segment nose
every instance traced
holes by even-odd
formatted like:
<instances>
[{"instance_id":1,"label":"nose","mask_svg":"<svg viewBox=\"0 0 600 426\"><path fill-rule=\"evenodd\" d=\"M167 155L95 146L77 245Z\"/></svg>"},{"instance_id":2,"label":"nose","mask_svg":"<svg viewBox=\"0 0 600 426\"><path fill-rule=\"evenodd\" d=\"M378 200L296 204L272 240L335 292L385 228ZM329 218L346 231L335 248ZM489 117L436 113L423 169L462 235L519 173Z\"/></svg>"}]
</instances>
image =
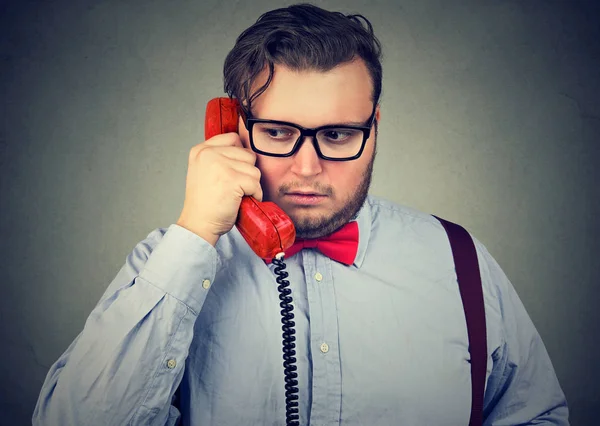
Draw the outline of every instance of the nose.
<instances>
[{"instance_id":1,"label":"nose","mask_svg":"<svg viewBox=\"0 0 600 426\"><path fill-rule=\"evenodd\" d=\"M302 142L300 147L293 157L293 164L291 170L294 173L300 176L307 177L314 176L322 172L321 159L319 158L314 145L313 144L313 137L306 136Z\"/></svg>"}]
</instances>

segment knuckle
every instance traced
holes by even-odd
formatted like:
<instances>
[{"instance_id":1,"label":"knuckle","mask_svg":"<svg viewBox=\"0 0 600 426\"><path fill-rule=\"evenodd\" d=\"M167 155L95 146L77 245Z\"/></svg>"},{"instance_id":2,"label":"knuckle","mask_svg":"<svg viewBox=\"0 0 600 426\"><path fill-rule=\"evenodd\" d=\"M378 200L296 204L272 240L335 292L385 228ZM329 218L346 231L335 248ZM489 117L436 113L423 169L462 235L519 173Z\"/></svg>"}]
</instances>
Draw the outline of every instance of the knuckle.
<instances>
[{"instance_id":1,"label":"knuckle","mask_svg":"<svg viewBox=\"0 0 600 426\"><path fill-rule=\"evenodd\" d=\"M196 145L190 149L189 157L190 161L193 161L197 159L202 155L206 155L207 152L210 151L209 146L202 143Z\"/></svg>"},{"instance_id":2,"label":"knuckle","mask_svg":"<svg viewBox=\"0 0 600 426\"><path fill-rule=\"evenodd\" d=\"M191 161L196 158L200 149L198 145L196 145L192 147L189 152L188 159Z\"/></svg>"},{"instance_id":3,"label":"knuckle","mask_svg":"<svg viewBox=\"0 0 600 426\"><path fill-rule=\"evenodd\" d=\"M239 134L234 132L230 132L232 133L227 133L227 135L231 141L233 143L237 145L242 146L241 139Z\"/></svg>"},{"instance_id":4,"label":"knuckle","mask_svg":"<svg viewBox=\"0 0 600 426\"><path fill-rule=\"evenodd\" d=\"M234 182L237 180L238 174L233 168L226 168L226 169L221 172L223 173L219 173L224 180L228 182Z\"/></svg>"},{"instance_id":5,"label":"knuckle","mask_svg":"<svg viewBox=\"0 0 600 426\"><path fill-rule=\"evenodd\" d=\"M222 144L229 146L235 146L239 144L238 140L240 136L235 133L224 133L219 135L215 136L215 138L218 138L219 142Z\"/></svg>"},{"instance_id":6,"label":"knuckle","mask_svg":"<svg viewBox=\"0 0 600 426\"><path fill-rule=\"evenodd\" d=\"M197 156L198 159L204 161L208 162L209 164L212 163L216 161L216 156L218 152L217 152L215 148L216 147L206 146L204 147L198 151Z\"/></svg>"}]
</instances>

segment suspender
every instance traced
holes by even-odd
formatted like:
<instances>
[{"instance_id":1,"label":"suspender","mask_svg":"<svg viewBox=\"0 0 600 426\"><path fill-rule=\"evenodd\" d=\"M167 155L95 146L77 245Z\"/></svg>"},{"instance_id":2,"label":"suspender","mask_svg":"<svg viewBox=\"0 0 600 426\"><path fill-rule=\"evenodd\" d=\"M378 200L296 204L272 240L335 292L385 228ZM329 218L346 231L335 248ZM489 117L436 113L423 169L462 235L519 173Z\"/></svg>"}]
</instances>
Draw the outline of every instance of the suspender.
<instances>
[{"instance_id":1,"label":"suspender","mask_svg":"<svg viewBox=\"0 0 600 426\"><path fill-rule=\"evenodd\" d=\"M487 343L485 314L482 287L476 249L469 233L461 226L435 216L442 224L448 235L452 250L460 293L465 313L471 359L472 405L469 426L481 426L483 422L483 406L487 359Z\"/></svg>"}]
</instances>

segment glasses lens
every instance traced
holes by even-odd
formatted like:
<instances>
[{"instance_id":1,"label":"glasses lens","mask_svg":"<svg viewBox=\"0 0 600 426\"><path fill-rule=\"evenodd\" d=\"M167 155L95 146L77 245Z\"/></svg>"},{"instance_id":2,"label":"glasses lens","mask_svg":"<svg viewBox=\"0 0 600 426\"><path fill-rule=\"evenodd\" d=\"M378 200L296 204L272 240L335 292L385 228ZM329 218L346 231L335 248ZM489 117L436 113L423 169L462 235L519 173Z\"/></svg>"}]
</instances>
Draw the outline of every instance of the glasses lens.
<instances>
[{"instance_id":1,"label":"glasses lens","mask_svg":"<svg viewBox=\"0 0 600 426\"><path fill-rule=\"evenodd\" d=\"M343 158L355 156L360 150L363 140L363 136L364 134L362 130L341 127L343 128L334 128L324 129L318 132L317 133L317 139L321 151L324 156L334 158Z\"/></svg>"},{"instance_id":2,"label":"glasses lens","mask_svg":"<svg viewBox=\"0 0 600 426\"><path fill-rule=\"evenodd\" d=\"M254 124L252 131L253 142L257 149L268 153L279 154L286 154L292 151L295 143L300 135L300 130L293 127L272 123L264 123L258 122Z\"/></svg>"},{"instance_id":3,"label":"glasses lens","mask_svg":"<svg viewBox=\"0 0 600 426\"><path fill-rule=\"evenodd\" d=\"M275 154L287 154L291 152L300 135L299 129L293 127L275 123L266 123L256 122L252 129L252 136L254 144L258 150L268 153ZM320 130L316 135L320 150L324 156L332 158L345 158L355 156L360 150L363 141L364 135L362 130L341 127L339 128L331 128Z\"/></svg>"}]
</instances>

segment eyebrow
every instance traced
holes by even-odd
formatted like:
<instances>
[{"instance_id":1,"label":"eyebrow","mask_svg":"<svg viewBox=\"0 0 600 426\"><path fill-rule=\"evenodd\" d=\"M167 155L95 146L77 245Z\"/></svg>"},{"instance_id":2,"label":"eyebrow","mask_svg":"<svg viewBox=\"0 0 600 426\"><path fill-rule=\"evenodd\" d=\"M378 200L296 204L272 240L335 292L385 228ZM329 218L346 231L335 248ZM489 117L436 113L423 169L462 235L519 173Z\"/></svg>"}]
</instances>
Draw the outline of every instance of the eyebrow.
<instances>
[{"instance_id":1,"label":"eyebrow","mask_svg":"<svg viewBox=\"0 0 600 426\"><path fill-rule=\"evenodd\" d=\"M323 127L341 127L352 126L363 127L368 126L368 118L364 121L353 121L337 122L324 124L319 126L315 126L314 128ZM266 120L279 121L277 122L291 123L291 122L284 120L268 119ZM296 123L292 123L298 125L300 125ZM256 117L251 117L254 118L258 118Z\"/></svg>"},{"instance_id":2,"label":"eyebrow","mask_svg":"<svg viewBox=\"0 0 600 426\"><path fill-rule=\"evenodd\" d=\"M347 126L365 126L368 124L367 121L368 119L364 121L357 121L339 122L325 125L328 126L342 126L340 127Z\"/></svg>"},{"instance_id":3,"label":"eyebrow","mask_svg":"<svg viewBox=\"0 0 600 426\"><path fill-rule=\"evenodd\" d=\"M333 126L340 127L351 126L364 127L368 126L371 115L364 121L353 121L337 122L329 124L324 124L320 126L314 128L321 127L326 127ZM262 118L256 117L250 110L248 118L261 119L266 119ZM265 120L269 120L283 122L289 122L285 120L281 120L277 119L268 118ZM298 123L292 123L298 125Z\"/></svg>"}]
</instances>

